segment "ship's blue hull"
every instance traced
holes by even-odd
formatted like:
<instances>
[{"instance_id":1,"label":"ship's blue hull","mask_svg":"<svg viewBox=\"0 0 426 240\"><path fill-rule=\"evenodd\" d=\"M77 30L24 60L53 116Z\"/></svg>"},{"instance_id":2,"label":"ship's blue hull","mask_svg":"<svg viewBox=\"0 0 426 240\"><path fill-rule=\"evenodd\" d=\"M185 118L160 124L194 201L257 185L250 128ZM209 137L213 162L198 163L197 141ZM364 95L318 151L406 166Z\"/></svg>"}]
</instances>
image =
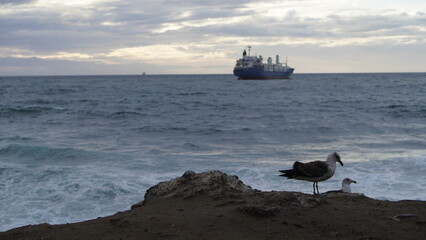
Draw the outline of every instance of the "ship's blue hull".
<instances>
[{"instance_id":1,"label":"ship's blue hull","mask_svg":"<svg viewBox=\"0 0 426 240\"><path fill-rule=\"evenodd\" d=\"M240 80L246 80L267 79L289 79L293 73L294 69L295 68L288 68L287 71L266 71L265 72L263 68L256 67L253 67L249 68L234 68L234 75L238 77L239 77Z\"/></svg>"}]
</instances>

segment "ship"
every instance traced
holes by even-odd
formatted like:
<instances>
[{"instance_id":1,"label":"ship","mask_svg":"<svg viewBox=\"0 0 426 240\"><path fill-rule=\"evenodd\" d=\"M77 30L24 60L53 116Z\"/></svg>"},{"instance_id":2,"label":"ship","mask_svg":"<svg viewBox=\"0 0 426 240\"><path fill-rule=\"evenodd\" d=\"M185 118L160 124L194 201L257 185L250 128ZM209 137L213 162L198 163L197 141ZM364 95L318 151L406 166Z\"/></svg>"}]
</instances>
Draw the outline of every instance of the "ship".
<instances>
[{"instance_id":1,"label":"ship","mask_svg":"<svg viewBox=\"0 0 426 240\"><path fill-rule=\"evenodd\" d=\"M287 65L287 60L283 65L280 61L279 55L276 55L276 60L275 65L272 61L272 58L268 56L267 63L263 63L263 58L261 55L257 56L258 55L250 56L251 46L248 46L248 55L245 49L244 49L242 58L238 59L235 66L233 71L234 75L238 77L239 80L256 80L279 79L290 79L294 71L294 68L292 68Z\"/></svg>"}]
</instances>

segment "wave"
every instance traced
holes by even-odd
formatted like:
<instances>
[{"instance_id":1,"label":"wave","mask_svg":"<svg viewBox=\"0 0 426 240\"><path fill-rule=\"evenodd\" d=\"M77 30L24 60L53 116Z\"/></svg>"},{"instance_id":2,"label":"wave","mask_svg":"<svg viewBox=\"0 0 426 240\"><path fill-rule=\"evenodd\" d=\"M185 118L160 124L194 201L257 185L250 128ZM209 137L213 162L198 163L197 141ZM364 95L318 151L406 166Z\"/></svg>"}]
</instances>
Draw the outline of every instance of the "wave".
<instances>
[{"instance_id":1,"label":"wave","mask_svg":"<svg viewBox=\"0 0 426 240\"><path fill-rule=\"evenodd\" d=\"M79 93L81 90L81 86L79 89L78 87L74 89L75 88L57 88L51 87L53 88L48 88L44 90L44 93L47 95L62 95L72 93Z\"/></svg>"},{"instance_id":2,"label":"wave","mask_svg":"<svg viewBox=\"0 0 426 240\"><path fill-rule=\"evenodd\" d=\"M177 95L184 96L203 96L208 95L204 92L186 92L184 93L180 93Z\"/></svg>"},{"instance_id":3,"label":"wave","mask_svg":"<svg viewBox=\"0 0 426 240\"><path fill-rule=\"evenodd\" d=\"M22 166L14 164L2 164L3 166L0 170L0 192L7 192L6 196L1 196L0 213L0 231L29 224L35 224L46 222L53 224L81 221L115 213L115 212L127 209L131 205L139 201L147 188L160 180L140 178L138 174L123 174L122 178L117 178L116 172L108 172L98 173L98 168L85 167L49 166Z\"/></svg>"},{"instance_id":4,"label":"wave","mask_svg":"<svg viewBox=\"0 0 426 240\"><path fill-rule=\"evenodd\" d=\"M185 132L189 131L189 129L184 127L162 127L146 126L142 126L144 127L133 128L134 131L144 132L155 133L159 133L163 132L167 133L174 132Z\"/></svg>"},{"instance_id":5,"label":"wave","mask_svg":"<svg viewBox=\"0 0 426 240\"><path fill-rule=\"evenodd\" d=\"M412 105L394 104L390 104L392 105L387 105L379 108L386 110L384 111L390 116L396 118L404 118L408 119L415 118L422 118L426 117L426 107L423 105Z\"/></svg>"},{"instance_id":6,"label":"wave","mask_svg":"<svg viewBox=\"0 0 426 240\"><path fill-rule=\"evenodd\" d=\"M94 160L99 158L98 154L84 150L72 148L55 148L43 146L26 145L18 144L10 144L0 148L0 160L8 162L17 162L31 164L62 164L70 165L83 164Z\"/></svg>"},{"instance_id":7,"label":"wave","mask_svg":"<svg viewBox=\"0 0 426 240\"><path fill-rule=\"evenodd\" d=\"M397 108L403 108L408 106L404 105L401 105L394 104L386 106L383 108L388 108L392 109Z\"/></svg>"},{"instance_id":8,"label":"wave","mask_svg":"<svg viewBox=\"0 0 426 240\"><path fill-rule=\"evenodd\" d=\"M28 115L30 116L37 115L54 111L59 112L66 111L67 109L66 108L58 107L37 106L28 106L22 107L18 106L20 107L6 107L0 108L0 116L4 116L7 117L19 115L20 116Z\"/></svg>"},{"instance_id":9,"label":"wave","mask_svg":"<svg viewBox=\"0 0 426 240\"><path fill-rule=\"evenodd\" d=\"M15 136L10 136L8 137L0 137L0 142L3 141L29 141L33 139L29 137Z\"/></svg>"},{"instance_id":10,"label":"wave","mask_svg":"<svg viewBox=\"0 0 426 240\"><path fill-rule=\"evenodd\" d=\"M141 113L133 111L118 111L113 113L109 116L113 119L124 119L134 117L138 117L142 115Z\"/></svg>"},{"instance_id":11,"label":"wave","mask_svg":"<svg viewBox=\"0 0 426 240\"><path fill-rule=\"evenodd\" d=\"M28 107L8 107L0 109L0 114L4 115L9 114L36 114L40 113L44 111L48 111L54 109L50 107L34 106L30 106Z\"/></svg>"}]
</instances>

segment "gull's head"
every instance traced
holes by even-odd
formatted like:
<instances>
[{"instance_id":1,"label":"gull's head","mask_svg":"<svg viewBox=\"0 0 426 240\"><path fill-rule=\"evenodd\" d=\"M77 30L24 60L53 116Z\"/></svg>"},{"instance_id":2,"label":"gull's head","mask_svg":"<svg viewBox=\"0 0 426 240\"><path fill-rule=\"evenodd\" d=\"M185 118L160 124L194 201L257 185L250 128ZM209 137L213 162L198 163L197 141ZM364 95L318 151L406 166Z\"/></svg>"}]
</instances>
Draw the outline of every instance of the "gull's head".
<instances>
[{"instance_id":1,"label":"gull's head","mask_svg":"<svg viewBox=\"0 0 426 240\"><path fill-rule=\"evenodd\" d=\"M328 161L333 160L335 162L337 162L341 164L341 166L345 165L343 164L339 155L337 152L332 152L334 153L330 153L327 158Z\"/></svg>"},{"instance_id":2,"label":"gull's head","mask_svg":"<svg viewBox=\"0 0 426 240\"><path fill-rule=\"evenodd\" d=\"M342 180L342 185L350 185L352 183L357 183L357 182L349 178L346 178Z\"/></svg>"},{"instance_id":3,"label":"gull's head","mask_svg":"<svg viewBox=\"0 0 426 240\"><path fill-rule=\"evenodd\" d=\"M355 183L357 182L349 178L346 178L342 180L342 191L346 193L351 193L351 189L350 185L351 183Z\"/></svg>"}]
</instances>

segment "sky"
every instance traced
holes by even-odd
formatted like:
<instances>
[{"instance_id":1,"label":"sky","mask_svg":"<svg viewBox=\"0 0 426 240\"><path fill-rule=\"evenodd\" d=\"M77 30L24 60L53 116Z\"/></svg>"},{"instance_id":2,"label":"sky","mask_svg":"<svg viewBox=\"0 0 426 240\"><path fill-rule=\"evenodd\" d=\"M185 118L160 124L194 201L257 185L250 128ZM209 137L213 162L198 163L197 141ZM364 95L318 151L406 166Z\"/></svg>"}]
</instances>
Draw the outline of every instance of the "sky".
<instances>
[{"instance_id":1,"label":"sky","mask_svg":"<svg viewBox=\"0 0 426 240\"><path fill-rule=\"evenodd\" d=\"M289 0L273 1L255 0L99 0L0 0L0 76L19 75L86 75L109 74L199 74L231 74L236 60L241 57L243 50L252 45L251 55L274 56L278 53L282 59L288 58L288 64L296 69L294 73L346 73L369 72L426 72L426 0Z\"/></svg>"}]
</instances>

